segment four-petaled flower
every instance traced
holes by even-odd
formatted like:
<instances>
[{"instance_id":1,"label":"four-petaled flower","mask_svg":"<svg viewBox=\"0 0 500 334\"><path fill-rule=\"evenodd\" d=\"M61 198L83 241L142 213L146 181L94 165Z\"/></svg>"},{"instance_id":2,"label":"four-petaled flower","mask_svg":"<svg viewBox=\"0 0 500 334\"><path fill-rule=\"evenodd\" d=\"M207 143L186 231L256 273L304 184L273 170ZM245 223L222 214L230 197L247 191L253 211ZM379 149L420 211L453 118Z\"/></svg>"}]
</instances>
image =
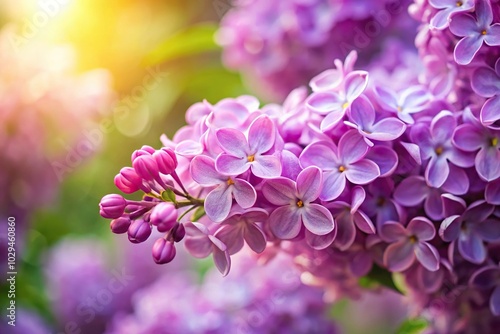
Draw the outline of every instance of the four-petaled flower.
<instances>
[{"instance_id":1,"label":"four-petaled flower","mask_svg":"<svg viewBox=\"0 0 500 334\"><path fill-rule=\"evenodd\" d=\"M469 64L472 60L483 44L483 42L490 46L496 46L500 45L500 24L496 23L492 25L493 19L492 9L489 0L478 0L475 7L475 18L472 14L464 13L458 14L451 19L450 26L450 31L457 36L464 37L455 45L454 56L455 60L458 64L465 65Z\"/></svg>"},{"instance_id":2,"label":"four-petaled flower","mask_svg":"<svg viewBox=\"0 0 500 334\"><path fill-rule=\"evenodd\" d=\"M204 224L196 222L189 222L184 225L185 227L186 235L185 246L191 255L197 258L205 258L212 254L214 262L218 270L225 276L230 272L231 261L227 247L222 241L212 234L212 233Z\"/></svg>"},{"instance_id":3,"label":"four-petaled flower","mask_svg":"<svg viewBox=\"0 0 500 334\"><path fill-rule=\"evenodd\" d=\"M471 85L474 92L483 97L489 98L484 104L481 109L480 116L480 120L483 125L496 129L500 129L499 125L494 123L500 120L500 59L498 59L495 64L495 68L494 70L488 67L481 67L473 72L471 80Z\"/></svg>"},{"instance_id":4,"label":"four-petaled flower","mask_svg":"<svg viewBox=\"0 0 500 334\"><path fill-rule=\"evenodd\" d=\"M253 208L243 212L236 212L230 215L227 219L222 222L223 228L217 232L217 237L227 245L229 254L232 255L241 250L245 241L252 250L257 253L263 252L266 246L266 239L261 227L256 223L264 223L268 217L267 211L257 208Z\"/></svg>"},{"instance_id":5,"label":"four-petaled flower","mask_svg":"<svg viewBox=\"0 0 500 334\"><path fill-rule=\"evenodd\" d=\"M461 207L461 213L452 215L444 219L440 227L439 234L444 241L449 242L457 241L459 253L468 261L479 264L485 261L487 254L487 249L482 241L493 242L500 240L500 224L494 220L487 218L494 212L494 206L487 203L483 200L476 201L467 207L464 201L460 198L455 198L456 206ZM453 243L450 247L454 247Z\"/></svg>"},{"instance_id":6,"label":"four-petaled flower","mask_svg":"<svg viewBox=\"0 0 500 334\"><path fill-rule=\"evenodd\" d=\"M454 169L450 168L449 162L461 167L470 167L474 165L473 156L468 153L456 148L452 143L452 134L457 125L456 119L452 113L448 111L442 111L434 117L429 128L426 124L422 123L416 125L412 128L411 135L413 142L417 144L420 148L423 160L429 160L425 172L425 176L426 180L430 186L437 188L441 187Z\"/></svg>"},{"instance_id":7,"label":"four-petaled flower","mask_svg":"<svg viewBox=\"0 0 500 334\"><path fill-rule=\"evenodd\" d=\"M224 152L217 157L215 165L217 170L221 173L229 175L239 175L250 169L255 176L262 178L270 178L279 176L281 173L281 165L279 157L275 154L270 155L265 153L271 150L275 143L276 133L275 126L271 119L267 116L263 115L255 119L251 124L248 131L248 141L243 133L235 129L227 128L219 129L216 133L217 139Z\"/></svg>"},{"instance_id":8,"label":"four-petaled flower","mask_svg":"<svg viewBox=\"0 0 500 334\"><path fill-rule=\"evenodd\" d=\"M325 116L320 125L320 129L324 132L331 129L340 123L349 109L353 101L361 95L366 88L368 83L368 72L364 71L353 71L347 75L341 85L341 90L337 92L331 91L326 91L314 92L306 101L306 105L311 111Z\"/></svg>"},{"instance_id":9,"label":"four-petaled flower","mask_svg":"<svg viewBox=\"0 0 500 334\"><path fill-rule=\"evenodd\" d=\"M311 166L301 171L297 178L296 182L282 177L265 181L262 190L264 196L271 204L278 206L270 215L268 223L274 235L281 239L292 239L298 236L303 224L306 229L306 238L311 239L316 235L322 236L334 231L334 221L331 213L324 206L312 202L318 199L323 184L321 169Z\"/></svg>"},{"instance_id":10,"label":"four-petaled flower","mask_svg":"<svg viewBox=\"0 0 500 334\"><path fill-rule=\"evenodd\" d=\"M242 208L248 208L254 205L256 200L256 192L253 186L247 181L239 178L223 175L216 170L214 160L207 156L197 156L191 162L190 170L193 180L203 186L218 186L209 192L205 199L204 206L207 215L213 222L221 222L227 217L231 209L233 197Z\"/></svg>"},{"instance_id":11,"label":"four-petaled flower","mask_svg":"<svg viewBox=\"0 0 500 334\"><path fill-rule=\"evenodd\" d=\"M380 170L377 164L370 160L364 158L368 149L363 137L355 130L350 130L341 137L337 148L329 143L319 142L314 143L305 148L299 159L302 167L317 166L322 169L323 173L324 183L320 198L327 201L335 199L342 193L346 186L346 179L354 184L363 185L372 181L380 175Z\"/></svg>"},{"instance_id":12,"label":"four-petaled flower","mask_svg":"<svg viewBox=\"0 0 500 334\"><path fill-rule=\"evenodd\" d=\"M453 14L465 11L471 10L474 6L474 0L465 0L461 1L453 0L429 0L430 5L439 10L431 20L430 23L431 28L433 28L441 30L447 27L451 18Z\"/></svg>"},{"instance_id":13,"label":"four-petaled flower","mask_svg":"<svg viewBox=\"0 0 500 334\"><path fill-rule=\"evenodd\" d=\"M387 222L381 227L380 234L383 241L391 243L384 252L383 260L388 269L395 272L400 272L409 268L417 259L420 264L430 271L435 271L439 269L440 257L438 252L435 247L428 242L433 239L436 233L434 226L431 221L424 217L414 217L408 224L406 228L400 223L391 221Z\"/></svg>"}]
</instances>

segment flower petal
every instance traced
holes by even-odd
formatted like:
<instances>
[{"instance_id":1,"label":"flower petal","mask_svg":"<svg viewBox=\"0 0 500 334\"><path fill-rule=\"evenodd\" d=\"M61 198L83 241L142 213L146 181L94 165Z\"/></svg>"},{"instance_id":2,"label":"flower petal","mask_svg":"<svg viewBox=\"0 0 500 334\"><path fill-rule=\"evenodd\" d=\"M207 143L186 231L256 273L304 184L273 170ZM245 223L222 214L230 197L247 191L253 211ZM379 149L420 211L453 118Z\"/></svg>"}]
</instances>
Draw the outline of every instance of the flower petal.
<instances>
[{"instance_id":1,"label":"flower petal","mask_svg":"<svg viewBox=\"0 0 500 334\"><path fill-rule=\"evenodd\" d=\"M478 24L474 16L467 14L460 14L452 17L449 27L450 31L455 35L460 37L469 36L473 32L478 31Z\"/></svg>"},{"instance_id":2,"label":"flower petal","mask_svg":"<svg viewBox=\"0 0 500 334\"><path fill-rule=\"evenodd\" d=\"M204 207L207 215L212 221L216 222L220 222L224 220L229 214L232 204L232 194L231 190L228 186L222 185L215 189L210 192L205 199Z\"/></svg>"},{"instance_id":3,"label":"flower petal","mask_svg":"<svg viewBox=\"0 0 500 334\"><path fill-rule=\"evenodd\" d=\"M419 242L415 250L415 254L418 260L427 270L432 271L437 271L439 268L439 263L440 257L435 247L426 242Z\"/></svg>"},{"instance_id":4,"label":"flower petal","mask_svg":"<svg viewBox=\"0 0 500 334\"><path fill-rule=\"evenodd\" d=\"M486 187L485 194L485 200L490 204L496 205L500 205L500 179L496 180L488 183Z\"/></svg>"},{"instance_id":5,"label":"flower petal","mask_svg":"<svg viewBox=\"0 0 500 334\"><path fill-rule=\"evenodd\" d=\"M249 128L248 137L248 144L250 149L250 153L255 154L264 153L270 150L274 144L275 140L275 129L273 121L267 116L264 115L259 117L253 121Z\"/></svg>"},{"instance_id":6,"label":"flower petal","mask_svg":"<svg viewBox=\"0 0 500 334\"><path fill-rule=\"evenodd\" d=\"M361 211L358 211L353 214L353 220L356 226L363 232L367 234L374 234L376 231L372 221L371 220L365 213Z\"/></svg>"},{"instance_id":7,"label":"flower petal","mask_svg":"<svg viewBox=\"0 0 500 334\"><path fill-rule=\"evenodd\" d=\"M190 164L190 172L193 179L195 181L199 184L205 186L209 186L219 184L224 182L228 178L221 175L215 168L215 161L211 158L207 156L201 155L193 158Z\"/></svg>"},{"instance_id":8,"label":"flower petal","mask_svg":"<svg viewBox=\"0 0 500 334\"><path fill-rule=\"evenodd\" d=\"M311 166L306 168L298 175L296 183L298 196L302 201L307 202L311 202L318 198L321 192L322 188L322 173L320 169L316 167Z\"/></svg>"},{"instance_id":9,"label":"flower petal","mask_svg":"<svg viewBox=\"0 0 500 334\"><path fill-rule=\"evenodd\" d=\"M484 37L483 38L481 34L476 36L465 37L456 44L454 52L454 57L456 62L461 65L468 65L472 60L481 47L482 46Z\"/></svg>"},{"instance_id":10,"label":"flower petal","mask_svg":"<svg viewBox=\"0 0 500 334\"><path fill-rule=\"evenodd\" d=\"M417 236L420 241L425 241L432 240L436 233L434 225L431 221L424 217L414 217L409 223L407 227L408 232L413 235Z\"/></svg>"},{"instance_id":11,"label":"flower petal","mask_svg":"<svg viewBox=\"0 0 500 334\"><path fill-rule=\"evenodd\" d=\"M380 229L379 234L382 239L383 240L390 243L403 240L406 240L408 236L408 233L403 225L397 222L392 222L390 221L383 224Z\"/></svg>"},{"instance_id":12,"label":"flower petal","mask_svg":"<svg viewBox=\"0 0 500 334\"><path fill-rule=\"evenodd\" d=\"M216 169L219 173L230 175L237 175L241 174L246 171L250 168L250 163L248 162L246 157L240 158L241 157L236 157L232 155L222 153L218 156L215 163Z\"/></svg>"},{"instance_id":13,"label":"flower petal","mask_svg":"<svg viewBox=\"0 0 500 334\"><path fill-rule=\"evenodd\" d=\"M363 129L371 128L375 120L375 111L373 106L369 100L365 96L361 96L353 101L350 108L349 112L349 116L352 122L353 122L359 126Z\"/></svg>"},{"instance_id":14,"label":"flower petal","mask_svg":"<svg viewBox=\"0 0 500 334\"><path fill-rule=\"evenodd\" d=\"M484 289L488 289L494 287L500 278L500 268L496 265L488 265L476 271L471 277L469 281L469 284L477 288Z\"/></svg>"},{"instance_id":15,"label":"flower petal","mask_svg":"<svg viewBox=\"0 0 500 334\"><path fill-rule=\"evenodd\" d=\"M384 253L383 259L384 263L390 271L395 272L399 272L403 271L407 269L412 265L415 260L414 246L406 240L399 241L388 246Z\"/></svg>"},{"instance_id":16,"label":"flower petal","mask_svg":"<svg viewBox=\"0 0 500 334\"><path fill-rule=\"evenodd\" d=\"M227 248L229 255L234 255L242 249L244 245L243 233L242 229L238 226L226 225L216 232L215 237L217 238L225 244Z\"/></svg>"},{"instance_id":17,"label":"flower petal","mask_svg":"<svg viewBox=\"0 0 500 334\"><path fill-rule=\"evenodd\" d=\"M324 206L317 204L310 204L305 206L305 209L302 210L302 219L303 223L307 230L314 234L319 235L324 235L329 233L333 231L334 227L334 221L331 213Z\"/></svg>"},{"instance_id":18,"label":"flower petal","mask_svg":"<svg viewBox=\"0 0 500 334\"><path fill-rule=\"evenodd\" d=\"M363 159L347 166L345 173L346 178L351 182L355 184L362 185L367 184L371 182L380 176L380 171L378 165L374 162L367 159Z\"/></svg>"},{"instance_id":19,"label":"flower petal","mask_svg":"<svg viewBox=\"0 0 500 334\"><path fill-rule=\"evenodd\" d=\"M366 137L374 140L385 141L389 141L394 140L400 137L406 130L406 126L403 122L398 119L393 117L383 119L375 124L371 129L371 133L366 135Z\"/></svg>"},{"instance_id":20,"label":"flower petal","mask_svg":"<svg viewBox=\"0 0 500 334\"><path fill-rule=\"evenodd\" d=\"M347 101L351 102L361 95L366 88L368 84L368 80L369 74L365 71L353 71L347 75L344 81L346 96Z\"/></svg>"},{"instance_id":21,"label":"flower petal","mask_svg":"<svg viewBox=\"0 0 500 334\"><path fill-rule=\"evenodd\" d=\"M339 215L335 217L336 226L337 234L334 242L337 247L342 251L347 250L353 243L355 239L356 235L356 230L351 214L344 212Z\"/></svg>"},{"instance_id":22,"label":"flower petal","mask_svg":"<svg viewBox=\"0 0 500 334\"><path fill-rule=\"evenodd\" d=\"M301 229L301 216L297 209L288 205L286 206L282 206L274 210L271 214L268 220L269 225L272 232L277 238L282 239L292 239L296 237L299 233Z\"/></svg>"},{"instance_id":23,"label":"flower petal","mask_svg":"<svg viewBox=\"0 0 500 334\"><path fill-rule=\"evenodd\" d=\"M500 79L497 74L494 70L488 67L480 67L473 72L471 80L471 86L475 93L483 97L487 98L492 97L496 95L500 92Z\"/></svg>"},{"instance_id":24,"label":"flower petal","mask_svg":"<svg viewBox=\"0 0 500 334\"><path fill-rule=\"evenodd\" d=\"M492 311L493 315L498 316L500 315L500 286L497 286L494 290L490 298L490 304L489 302L491 313Z\"/></svg>"},{"instance_id":25,"label":"flower petal","mask_svg":"<svg viewBox=\"0 0 500 334\"><path fill-rule=\"evenodd\" d=\"M485 261L487 253L486 249L481 238L477 234L473 233L465 234L463 232L458 240L458 248L461 255L467 260L473 263L479 264Z\"/></svg>"},{"instance_id":26,"label":"flower petal","mask_svg":"<svg viewBox=\"0 0 500 334\"><path fill-rule=\"evenodd\" d=\"M425 171L425 177L429 185L435 188L438 188L442 186L448 177L449 173L449 167L448 162L445 157L440 156L436 156L431 158Z\"/></svg>"},{"instance_id":27,"label":"flower petal","mask_svg":"<svg viewBox=\"0 0 500 334\"><path fill-rule=\"evenodd\" d=\"M497 23L491 26L490 26L485 37L485 43L490 46L496 46L500 45L500 24Z\"/></svg>"},{"instance_id":28,"label":"flower petal","mask_svg":"<svg viewBox=\"0 0 500 334\"><path fill-rule=\"evenodd\" d=\"M329 92L322 92L318 93L312 93L306 101L306 105L309 110L316 113L323 114L327 114L333 112L338 112L343 109L342 105L344 102L342 98L338 94Z\"/></svg>"},{"instance_id":29,"label":"flower petal","mask_svg":"<svg viewBox=\"0 0 500 334\"><path fill-rule=\"evenodd\" d=\"M323 170L330 170L334 168L338 161L337 153L330 147L324 144L318 142L309 145L304 149L300 155L299 159L300 163L304 168L310 166L316 166Z\"/></svg>"},{"instance_id":30,"label":"flower petal","mask_svg":"<svg viewBox=\"0 0 500 334\"><path fill-rule=\"evenodd\" d=\"M330 201L336 199L344 191L346 184L346 178L345 173L341 173L335 170L336 171L331 171L323 173L323 187L320 195L320 199L326 201Z\"/></svg>"},{"instance_id":31,"label":"flower petal","mask_svg":"<svg viewBox=\"0 0 500 334\"><path fill-rule=\"evenodd\" d=\"M496 121L500 120L500 112L499 114L500 107L500 90L498 95L493 97L486 101L481 110L480 115L480 119L482 124L486 126L492 126Z\"/></svg>"},{"instance_id":32,"label":"flower petal","mask_svg":"<svg viewBox=\"0 0 500 334\"><path fill-rule=\"evenodd\" d=\"M263 232L259 227L254 224L247 224L244 235L244 238L249 247L255 252L257 253L261 253L265 250L266 246L266 240L265 236Z\"/></svg>"},{"instance_id":33,"label":"flower petal","mask_svg":"<svg viewBox=\"0 0 500 334\"><path fill-rule=\"evenodd\" d=\"M262 193L267 200L273 204L279 206L288 205L292 203L295 199L295 193L296 189L295 182L289 179L280 177L280 178L273 179L265 181L265 182L262 188Z\"/></svg>"},{"instance_id":34,"label":"flower petal","mask_svg":"<svg viewBox=\"0 0 500 334\"><path fill-rule=\"evenodd\" d=\"M326 115L326 116L322 121L320 125L320 129L323 133L333 128L339 124L343 119L345 114L345 109L342 108L344 107L340 107L340 108L333 111Z\"/></svg>"},{"instance_id":35,"label":"flower petal","mask_svg":"<svg viewBox=\"0 0 500 334\"><path fill-rule=\"evenodd\" d=\"M265 179L277 177L281 175L282 168L280 160L277 155L264 155L260 156L256 156L254 162L250 164L252 173L256 176Z\"/></svg>"},{"instance_id":36,"label":"flower petal","mask_svg":"<svg viewBox=\"0 0 500 334\"><path fill-rule=\"evenodd\" d=\"M232 181L234 182L233 186L232 193L237 203L243 208L247 208L251 207L255 204L256 200L257 194L254 188L248 181L237 178Z\"/></svg>"},{"instance_id":37,"label":"flower petal","mask_svg":"<svg viewBox=\"0 0 500 334\"><path fill-rule=\"evenodd\" d=\"M372 161L376 163L380 170L380 177L384 177L389 176L395 171L398 165L398 155L394 150L389 147L385 146L376 146L371 148L366 156L367 159Z\"/></svg>"},{"instance_id":38,"label":"flower petal","mask_svg":"<svg viewBox=\"0 0 500 334\"><path fill-rule=\"evenodd\" d=\"M213 256L213 260L216 267L223 276L225 276L229 273L231 265L231 260L229 254L227 250L223 251L216 247L214 247Z\"/></svg>"},{"instance_id":39,"label":"flower petal","mask_svg":"<svg viewBox=\"0 0 500 334\"><path fill-rule=\"evenodd\" d=\"M500 160L500 151L495 147L486 147L488 148L483 148L477 153L475 161L477 171L480 177L484 180L489 182L494 180L500 177L500 163L498 163Z\"/></svg>"},{"instance_id":40,"label":"flower petal","mask_svg":"<svg viewBox=\"0 0 500 334\"><path fill-rule=\"evenodd\" d=\"M419 205L429 194L429 188L426 183L423 177L419 176L410 176L402 181L395 190L394 194L394 198L400 205L411 207Z\"/></svg>"},{"instance_id":41,"label":"flower petal","mask_svg":"<svg viewBox=\"0 0 500 334\"><path fill-rule=\"evenodd\" d=\"M317 235L310 232L306 229L305 234L307 244L313 248L319 250L324 249L331 245L334 240L335 239L337 230L336 229L333 231L325 235Z\"/></svg>"},{"instance_id":42,"label":"flower petal","mask_svg":"<svg viewBox=\"0 0 500 334\"><path fill-rule=\"evenodd\" d=\"M455 240L459 237L462 221L460 216L458 215L454 215L444 219L440 226L439 233L440 237L445 241L447 242L451 242Z\"/></svg>"},{"instance_id":43,"label":"flower petal","mask_svg":"<svg viewBox=\"0 0 500 334\"><path fill-rule=\"evenodd\" d=\"M230 155L241 158L246 158L246 149L248 145L244 134L239 131L235 129L227 128L223 128L216 131L216 137L221 147L224 151Z\"/></svg>"},{"instance_id":44,"label":"flower petal","mask_svg":"<svg viewBox=\"0 0 500 334\"><path fill-rule=\"evenodd\" d=\"M339 157L341 157L346 164L353 163L363 158L366 154L369 148L369 147L365 142L363 136L359 134L359 132L355 130L350 130L343 135L340 139L338 147Z\"/></svg>"}]
</instances>

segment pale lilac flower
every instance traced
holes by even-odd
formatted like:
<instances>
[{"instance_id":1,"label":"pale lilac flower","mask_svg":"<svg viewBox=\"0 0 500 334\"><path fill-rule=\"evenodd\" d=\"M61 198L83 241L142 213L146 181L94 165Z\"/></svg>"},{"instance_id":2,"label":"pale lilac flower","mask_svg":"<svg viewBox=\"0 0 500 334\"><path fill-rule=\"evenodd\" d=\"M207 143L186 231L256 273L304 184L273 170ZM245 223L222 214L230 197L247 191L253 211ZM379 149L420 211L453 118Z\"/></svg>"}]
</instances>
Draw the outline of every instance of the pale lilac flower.
<instances>
[{"instance_id":1,"label":"pale lilac flower","mask_svg":"<svg viewBox=\"0 0 500 334\"><path fill-rule=\"evenodd\" d=\"M426 124L418 124L413 127L411 133L412 140L420 147L423 160L429 160L425 172L425 176L426 180L430 186L437 188L442 186L448 178L452 170L449 166L450 162L461 167L471 167L473 164L473 156L457 148L452 143L452 134L457 125L456 119L452 113L448 111L442 111L434 117L429 128Z\"/></svg>"},{"instance_id":2,"label":"pale lilac flower","mask_svg":"<svg viewBox=\"0 0 500 334\"><path fill-rule=\"evenodd\" d=\"M321 192L323 181L321 170L319 168L311 166L303 170L298 176L296 182L283 177L269 180L265 182L262 188L262 192L265 198L274 205L278 206L270 215L268 222L271 229L275 236L281 239L292 239L298 236L303 224L308 233L319 236L328 234L334 230L334 221L330 212L323 206L319 204L313 203L319 196Z\"/></svg>"},{"instance_id":3,"label":"pale lilac flower","mask_svg":"<svg viewBox=\"0 0 500 334\"><path fill-rule=\"evenodd\" d=\"M222 222L222 228L217 232L217 236L228 248L229 255L232 255L240 251L246 242L253 251L257 253L262 253L266 246L266 237L259 224L267 221L268 217L267 211L257 208L253 208L243 212L235 212Z\"/></svg>"},{"instance_id":4,"label":"pale lilac flower","mask_svg":"<svg viewBox=\"0 0 500 334\"><path fill-rule=\"evenodd\" d=\"M231 259L226 245L214 235L211 232L205 225L195 222L187 222L185 226L187 236L185 242L185 246L189 253L196 258L205 258L212 254L215 265L224 277L228 274L231 266Z\"/></svg>"},{"instance_id":5,"label":"pale lilac flower","mask_svg":"<svg viewBox=\"0 0 500 334\"><path fill-rule=\"evenodd\" d=\"M494 210L494 206L487 203L483 200L476 201L467 207L462 199L458 198L454 201L461 206L462 213L453 215L446 218L442 223L440 227L439 233L442 239L447 242L451 242L455 241L458 245L458 250L463 257L468 261L479 264L485 261L487 255L487 251L483 241L494 242L500 240L500 226L496 220L488 219Z\"/></svg>"},{"instance_id":6,"label":"pale lilac flower","mask_svg":"<svg viewBox=\"0 0 500 334\"><path fill-rule=\"evenodd\" d=\"M414 217L408 224L406 228L398 222L387 222L381 227L380 234L381 238L385 241L391 243L384 253L384 262L390 271L398 272L406 270L414 263L415 259L421 263L425 268L431 271L435 271L439 269L439 263L440 257L438 252L435 247L428 242L434 238L435 234L435 228L431 221L424 217Z\"/></svg>"},{"instance_id":7,"label":"pale lilac flower","mask_svg":"<svg viewBox=\"0 0 500 334\"><path fill-rule=\"evenodd\" d=\"M475 166L478 173L481 178L486 181L492 181L500 177L500 164L497 162L500 161L500 130L495 130L484 127L472 114L467 108L464 112L464 124L460 125L454 129L453 138L454 145L461 150L468 152L477 152L475 159Z\"/></svg>"},{"instance_id":8,"label":"pale lilac flower","mask_svg":"<svg viewBox=\"0 0 500 334\"><path fill-rule=\"evenodd\" d=\"M433 28L441 30L446 28L449 24L450 20L453 16L456 13L473 10L474 6L474 0L465 0L461 1L451 0L429 0L430 5L435 8L440 10L432 17L430 23L431 29Z\"/></svg>"},{"instance_id":9,"label":"pale lilac flower","mask_svg":"<svg viewBox=\"0 0 500 334\"><path fill-rule=\"evenodd\" d=\"M365 138L365 142L371 147L375 144L370 140L383 141L391 141L400 137L406 131L406 125L397 118L389 117L376 121L376 113L373 106L367 97L362 95L353 101L348 114L349 118L349 121L344 121L345 124L357 129L361 135Z\"/></svg>"},{"instance_id":10,"label":"pale lilac flower","mask_svg":"<svg viewBox=\"0 0 500 334\"><path fill-rule=\"evenodd\" d=\"M207 214L210 219L215 222L222 222L228 215L232 205L233 197L242 208L248 208L255 204L256 198L256 192L253 186L247 181L242 179L221 174L216 170L214 160L206 156L197 156L191 162L190 170L192 178L199 184L203 186L216 186L216 188L209 192L205 199L204 207Z\"/></svg>"},{"instance_id":11,"label":"pale lilac flower","mask_svg":"<svg viewBox=\"0 0 500 334\"><path fill-rule=\"evenodd\" d=\"M340 201L331 202L327 206L332 213L336 223L336 228L335 245L341 250L345 251L352 245L356 237L356 227L363 232L367 234L375 234L375 227L367 214L360 210L360 205L365 201L366 193L362 187L356 185L351 192L351 203Z\"/></svg>"},{"instance_id":12,"label":"pale lilac flower","mask_svg":"<svg viewBox=\"0 0 500 334\"><path fill-rule=\"evenodd\" d=\"M248 130L248 141L243 133L235 129L225 128L218 130L216 134L219 143L225 152L217 157L216 162L216 167L219 172L229 175L238 175L250 169L255 176L263 178L271 178L281 175L281 165L279 159L276 155L272 155L266 154L273 146L275 142L276 132L274 124L267 116L261 116L253 121Z\"/></svg>"},{"instance_id":13,"label":"pale lilac flower","mask_svg":"<svg viewBox=\"0 0 500 334\"><path fill-rule=\"evenodd\" d=\"M500 45L500 24L496 23L492 25L493 19L493 15L491 5L489 0L477 0L475 8L475 16L468 14L459 14L453 17L450 26L450 31L457 36L463 37L455 46L454 54L455 60L458 64L465 65L469 64L472 60L483 44L483 42L490 46L496 46Z\"/></svg>"},{"instance_id":14,"label":"pale lilac flower","mask_svg":"<svg viewBox=\"0 0 500 334\"><path fill-rule=\"evenodd\" d=\"M495 64L495 68L494 70L489 67L481 67L474 71L471 80L471 86L475 93L483 97L489 98L484 104L481 109L480 116L480 120L483 125L494 128L499 128L499 126L495 124L500 118L500 114L498 111L500 108L500 59L498 59Z\"/></svg>"},{"instance_id":15,"label":"pale lilac flower","mask_svg":"<svg viewBox=\"0 0 500 334\"><path fill-rule=\"evenodd\" d=\"M352 71L344 79L341 85L341 89L337 92L333 91L326 91L316 92L310 95L306 102L307 108L313 112L318 113L325 116L321 123L320 128L323 132L329 130L339 124L343 119L345 114L349 109L353 101L363 93L368 84L368 72L364 71Z\"/></svg>"},{"instance_id":16,"label":"pale lilac flower","mask_svg":"<svg viewBox=\"0 0 500 334\"><path fill-rule=\"evenodd\" d=\"M425 110L431 99L431 96L425 88L420 86L413 86L403 90L398 94L384 87L377 87L375 90L378 103L386 110L396 114L401 120L408 124L413 124L414 120L412 114L418 113Z\"/></svg>"},{"instance_id":17,"label":"pale lilac flower","mask_svg":"<svg viewBox=\"0 0 500 334\"><path fill-rule=\"evenodd\" d=\"M482 289L492 289L491 296L489 300L489 306L492 313L496 316L500 316L500 267L497 265L488 265L476 271L469 280L469 284L475 287Z\"/></svg>"},{"instance_id":18,"label":"pale lilac flower","mask_svg":"<svg viewBox=\"0 0 500 334\"><path fill-rule=\"evenodd\" d=\"M306 147L299 158L302 167L317 166L323 171L323 189L320 196L320 200L332 200L338 197L342 193L346 186L346 179L355 184L362 185L370 182L377 178L380 174L380 170L376 163L370 160L364 158L368 149L363 137L355 130L350 130L343 135L340 140L337 148L327 143L317 142Z\"/></svg>"}]
</instances>

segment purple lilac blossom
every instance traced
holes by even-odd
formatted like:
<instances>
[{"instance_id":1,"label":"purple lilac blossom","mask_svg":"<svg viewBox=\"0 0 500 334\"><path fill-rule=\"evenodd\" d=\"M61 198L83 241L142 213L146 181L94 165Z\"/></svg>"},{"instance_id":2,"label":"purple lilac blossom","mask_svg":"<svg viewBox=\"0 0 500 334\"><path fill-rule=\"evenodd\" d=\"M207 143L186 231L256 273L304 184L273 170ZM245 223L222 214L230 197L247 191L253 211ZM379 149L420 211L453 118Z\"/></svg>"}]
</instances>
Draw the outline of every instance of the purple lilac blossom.
<instances>
[{"instance_id":1,"label":"purple lilac blossom","mask_svg":"<svg viewBox=\"0 0 500 334\"><path fill-rule=\"evenodd\" d=\"M500 48L484 42L468 65L458 63L453 54L462 36L454 34L447 24L438 29L429 22L440 12L446 22L468 14L477 22L485 22L480 1L458 5L469 8L464 11L449 9L451 2L418 0L408 10L421 25L415 43L420 60L412 64L390 54L363 68L356 68L357 53L350 53L344 61L337 59L332 62L335 67L313 77L310 82L311 94L303 86L293 90L283 104L261 105L255 97L243 96L212 104L206 101L193 105L186 114L186 125L171 138L162 135L162 149L174 154L178 163L174 168L160 170L152 159L139 157L157 154L155 148L142 149L132 157L132 168L121 170L116 183L123 192L144 192L142 201L128 201L115 229L137 220L156 228L150 217L158 204L167 202L178 211L176 226L186 226L185 245L201 258L216 252L217 267L226 275L246 242L254 252L268 259L283 253L292 254L305 283L322 287L328 300L336 300L344 296L357 297L361 294L360 279L382 271L393 276L409 298L414 312L429 321L428 333L491 332L497 323L488 304L492 291L467 283L475 271L499 262L498 238L500 191L500 140L497 115L491 107L497 95L497 71L492 71L500 56ZM197 160L214 161L218 182L205 182L196 176ZM218 207L206 199L213 190L225 192L221 217L206 213ZM255 190L242 197L227 190L237 178L246 182ZM307 207L314 207L331 224L310 225ZM270 170L255 172L255 153L272 161ZM162 231L166 242L177 243L183 238L173 227ZM500 21L499 3L490 0L493 26ZM408 69L407 78L397 77L400 69L414 66L425 70ZM311 187L307 197L300 188Z\"/></svg>"}]
</instances>

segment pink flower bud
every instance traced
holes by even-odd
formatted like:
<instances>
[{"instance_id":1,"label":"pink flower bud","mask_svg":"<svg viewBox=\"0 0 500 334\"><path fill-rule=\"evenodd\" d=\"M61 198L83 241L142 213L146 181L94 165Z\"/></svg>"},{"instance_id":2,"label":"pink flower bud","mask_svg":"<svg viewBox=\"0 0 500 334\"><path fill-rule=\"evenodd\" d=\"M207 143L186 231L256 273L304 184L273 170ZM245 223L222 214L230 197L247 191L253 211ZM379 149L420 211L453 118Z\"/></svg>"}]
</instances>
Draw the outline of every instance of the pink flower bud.
<instances>
[{"instance_id":1,"label":"pink flower bud","mask_svg":"<svg viewBox=\"0 0 500 334\"><path fill-rule=\"evenodd\" d=\"M177 210L173 204L168 202L163 202L157 205L156 205L151 214L151 223L157 227L159 232L167 232L175 226L177 220L178 214Z\"/></svg>"},{"instance_id":2,"label":"pink flower bud","mask_svg":"<svg viewBox=\"0 0 500 334\"><path fill-rule=\"evenodd\" d=\"M108 194L102 198L99 205L100 207L100 215L105 218L110 219L115 219L120 217L123 215L127 202L121 195L115 194Z\"/></svg>"},{"instance_id":3,"label":"pink flower bud","mask_svg":"<svg viewBox=\"0 0 500 334\"><path fill-rule=\"evenodd\" d=\"M129 227L127 232L129 241L133 243L139 243L143 242L147 240L151 234L152 230L150 224L141 219L137 219L139 220L134 221Z\"/></svg>"},{"instance_id":4,"label":"pink flower bud","mask_svg":"<svg viewBox=\"0 0 500 334\"><path fill-rule=\"evenodd\" d=\"M141 155L136 158L133 162L133 167L136 173L143 179L148 181L152 181L159 178L159 172L157 164L154 159L151 155Z\"/></svg>"},{"instance_id":5,"label":"pink flower bud","mask_svg":"<svg viewBox=\"0 0 500 334\"><path fill-rule=\"evenodd\" d=\"M110 226L112 232L118 234L122 234L127 232L130 225L131 225L131 221L129 217L121 217L111 221Z\"/></svg>"},{"instance_id":6,"label":"pink flower bud","mask_svg":"<svg viewBox=\"0 0 500 334\"><path fill-rule=\"evenodd\" d=\"M158 166L160 172L164 174L170 174L174 172L178 164L175 152L169 148L163 148L160 150L156 151L153 155Z\"/></svg>"},{"instance_id":7,"label":"pink flower bud","mask_svg":"<svg viewBox=\"0 0 500 334\"><path fill-rule=\"evenodd\" d=\"M137 150L132 153L131 157L132 163L138 156L145 155L152 155L155 151L155 149L150 146L146 145L145 145L140 148L142 149Z\"/></svg>"},{"instance_id":8,"label":"pink flower bud","mask_svg":"<svg viewBox=\"0 0 500 334\"><path fill-rule=\"evenodd\" d=\"M116 187L125 193L130 194L140 189L142 185L142 177L138 176L134 169L130 167L125 167L120 170L120 173L116 175L114 180Z\"/></svg>"},{"instance_id":9,"label":"pink flower bud","mask_svg":"<svg viewBox=\"0 0 500 334\"><path fill-rule=\"evenodd\" d=\"M152 254L155 262L159 264L165 264L170 262L174 259L176 254L176 250L173 242L166 241L164 238L159 238L154 244L152 250Z\"/></svg>"},{"instance_id":10,"label":"pink flower bud","mask_svg":"<svg viewBox=\"0 0 500 334\"><path fill-rule=\"evenodd\" d=\"M172 237L175 242L180 242L185 236L186 232L183 224L178 223L172 230Z\"/></svg>"}]
</instances>

